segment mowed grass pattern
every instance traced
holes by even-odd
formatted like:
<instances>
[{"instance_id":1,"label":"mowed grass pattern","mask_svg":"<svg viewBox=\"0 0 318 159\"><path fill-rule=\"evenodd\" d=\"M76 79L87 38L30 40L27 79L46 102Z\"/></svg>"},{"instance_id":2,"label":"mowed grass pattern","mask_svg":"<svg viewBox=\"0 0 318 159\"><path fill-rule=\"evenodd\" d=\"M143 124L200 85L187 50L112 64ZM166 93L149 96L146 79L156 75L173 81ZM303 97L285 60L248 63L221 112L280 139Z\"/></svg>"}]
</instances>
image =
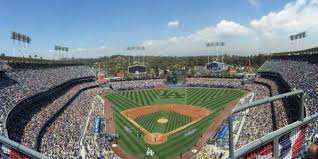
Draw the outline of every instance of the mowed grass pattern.
<instances>
[{"instance_id":1,"label":"mowed grass pattern","mask_svg":"<svg viewBox=\"0 0 318 159\"><path fill-rule=\"evenodd\" d=\"M136 122L140 125L147 130L152 133L166 133L176 129L182 126L191 122L191 117L189 117L185 115L180 114L174 111L161 111L157 112L151 113L144 115L140 116L135 119ZM158 123L157 120L161 118L163 118L161 117L168 119L168 122L166 123Z\"/></svg>"},{"instance_id":2,"label":"mowed grass pattern","mask_svg":"<svg viewBox=\"0 0 318 159\"><path fill-rule=\"evenodd\" d=\"M120 135L119 145L128 153L138 158L151 158L145 155L148 148L152 149L154 152L154 158L159 159L168 159L176 157L194 146L208 127L213 121L213 119L219 115L229 103L243 96L245 94L241 90L233 89L221 89L199 88L178 88L174 89L158 89L134 91L119 92L110 94L106 97L113 105L113 115L115 123L116 132ZM159 145L150 145L144 142L143 137L137 138L137 133L142 133L124 117L119 113L122 111L128 109L146 105L169 104L187 104L206 108L210 110L212 114L181 131L169 136L168 141ZM185 134L194 129L196 129L196 133L186 137ZM172 119L168 118L169 122L173 121L177 123L177 119ZM174 128L174 126L172 126L163 131L167 131ZM169 98L163 97L161 96L167 94L168 91ZM179 98L180 94L184 94L184 98ZM124 128L130 128L129 132ZM152 129L156 130L156 125ZM172 92L179 92L177 93L170 93Z\"/></svg>"}]
</instances>

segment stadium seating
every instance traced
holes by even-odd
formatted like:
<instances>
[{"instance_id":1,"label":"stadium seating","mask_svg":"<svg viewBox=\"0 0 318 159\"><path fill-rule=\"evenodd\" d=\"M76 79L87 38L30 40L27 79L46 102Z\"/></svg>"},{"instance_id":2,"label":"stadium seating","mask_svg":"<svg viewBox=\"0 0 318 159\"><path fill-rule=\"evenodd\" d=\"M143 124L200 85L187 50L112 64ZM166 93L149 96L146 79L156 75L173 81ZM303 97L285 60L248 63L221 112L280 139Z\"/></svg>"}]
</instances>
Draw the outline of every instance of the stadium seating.
<instances>
[{"instance_id":1,"label":"stadium seating","mask_svg":"<svg viewBox=\"0 0 318 159\"><path fill-rule=\"evenodd\" d=\"M111 82L110 84L112 89L116 91L119 90L125 90L142 89L147 89L152 88L163 87L165 86L164 79L152 79L148 80L139 80L127 81L123 81Z\"/></svg>"},{"instance_id":2,"label":"stadium seating","mask_svg":"<svg viewBox=\"0 0 318 159\"><path fill-rule=\"evenodd\" d=\"M293 89L300 89L304 90L305 94L305 98L306 112L310 115L318 112L318 96L316 90L317 85L318 81L318 56L315 54L302 54L298 55L296 54L292 54L294 55L275 56L270 60L266 61L259 70L259 72L274 72L278 73L282 76L284 80L288 82L289 86ZM313 124L310 128L307 135L311 136L318 129L317 124Z\"/></svg>"},{"instance_id":3,"label":"stadium seating","mask_svg":"<svg viewBox=\"0 0 318 159\"><path fill-rule=\"evenodd\" d=\"M8 135L8 137L28 147L35 149L40 149L45 154L51 156L55 154L53 158L62 156L56 156L59 152L53 154L52 150L58 150L58 148L51 145L52 149L45 149L45 145L41 147L40 143L50 144L45 142L47 138L46 133L53 130L52 125L58 123L59 119L67 112L70 104L74 110L74 104L78 113L72 112L74 122L70 122L69 115L60 122L68 122L76 124L76 120L84 120L81 115L86 115L81 112L88 109L87 104L90 100L86 100L85 95L90 99L90 95L94 95L100 91L94 90L94 94L85 92L81 93L84 89L96 86L96 82L90 82L95 75L89 67L80 65L59 65L20 63L11 63L7 64L1 62L1 69L2 75L0 81L0 135ZM79 127L70 131L60 127L57 131L71 135L61 141L67 142L74 136L81 136L78 132L84 128L80 125L75 125ZM68 147L63 150L69 150L75 156L78 151L72 151Z\"/></svg>"},{"instance_id":4,"label":"stadium seating","mask_svg":"<svg viewBox=\"0 0 318 159\"><path fill-rule=\"evenodd\" d=\"M234 129L234 134L237 135L237 139L238 140L234 141L237 149L271 132L281 128L293 122L298 119L297 109L296 105L297 99L284 99L270 103L264 104L256 108L252 108L245 111L239 113L235 115L235 119L237 123ZM278 74L272 73L260 73L253 82L243 85L242 88L253 93L253 96L250 96L237 104L237 108L238 106L246 104L251 101L262 99L284 93L289 92L290 88L283 82L285 82ZM225 127L220 126L215 134L211 134L211 138L207 142L207 144L204 149L211 149L210 145L214 145L220 147L224 149L228 149L228 134L223 135L223 139L219 139L218 132L222 132L222 128ZM198 85L206 83L210 80L197 80ZM218 82L225 86L225 82L228 80L218 81ZM208 156L212 156L216 154L201 154L199 155ZM239 125L243 125L240 131L239 129ZM223 121L223 125L228 121ZM231 82L227 83L230 84Z\"/></svg>"},{"instance_id":5,"label":"stadium seating","mask_svg":"<svg viewBox=\"0 0 318 159\"><path fill-rule=\"evenodd\" d=\"M241 86L241 79L231 78L187 78L186 81L186 86L193 87L217 87L234 88L240 88Z\"/></svg>"},{"instance_id":6,"label":"stadium seating","mask_svg":"<svg viewBox=\"0 0 318 159\"><path fill-rule=\"evenodd\" d=\"M86 154L85 157L88 158L98 158L98 156L105 156L105 158L114 158L114 159L118 156L113 152L111 150L111 146L109 141L108 140L107 136L101 136L101 135L96 138L96 135L93 130L95 129L95 119L97 115L104 115L104 104L105 103L101 102L101 99L95 98L93 102L92 101L93 107L91 114L90 112L87 130L83 136L83 143ZM110 121L109 122L106 118L105 124L108 124ZM107 131L107 129L105 130L102 129L101 131Z\"/></svg>"},{"instance_id":7,"label":"stadium seating","mask_svg":"<svg viewBox=\"0 0 318 159\"><path fill-rule=\"evenodd\" d=\"M5 63L1 61L0 62L0 72L5 70Z\"/></svg>"},{"instance_id":8,"label":"stadium seating","mask_svg":"<svg viewBox=\"0 0 318 159\"><path fill-rule=\"evenodd\" d=\"M41 131L46 128L46 124L56 116L64 107L68 105L68 102L78 94L80 93L80 91L86 88L89 88L96 85L94 82L89 82L85 83L76 83L70 86L65 88L62 90L50 95L46 98L36 101L28 104L32 106L25 105L19 110L14 111L16 112L11 112L10 117L7 121L7 128L9 137L15 141L21 143L26 146L31 148L36 149L39 143L39 136Z\"/></svg>"},{"instance_id":9,"label":"stadium seating","mask_svg":"<svg viewBox=\"0 0 318 159\"><path fill-rule=\"evenodd\" d=\"M5 62L0 60L0 72L2 72L10 69L12 68L5 63Z\"/></svg>"},{"instance_id":10,"label":"stadium seating","mask_svg":"<svg viewBox=\"0 0 318 159\"><path fill-rule=\"evenodd\" d=\"M94 120L96 115L100 115L103 105L95 96L102 91L98 88L85 90L97 84L94 82L75 82L58 90L54 93L54 89L66 84L73 80L89 77L94 77L94 73L88 66L74 65L63 65L31 64L20 63L8 64L0 62L0 72L2 72L0 79L0 132L2 135L6 132L4 128L7 128L9 138L31 148L35 149L52 158L62 158L66 156L76 158L80 157L80 149L84 148L86 153L86 157L96 158L101 156L116 157L116 155L111 151L107 136L102 136L97 141L93 134ZM271 60L266 61L263 66L259 69L257 77L251 82L246 84L242 83L242 79L222 78L187 78L184 86L191 87L212 87L241 88L253 93L253 101L277 95L291 91L295 89L301 89L305 91L305 98L306 114L313 114L317 112L318 98L317 94L318 78L318 60L316 56L303 54L301 55L287 55L273 56ZM283 99L268 103L256 108L251 108L235 115L237 125L243 125L240 131L238 126L234 127L234 133L239 136L235 142L237 149L271 132L281 128L297 120L299 116L298 110L299 98L295 98ZM151 79L149 80L142 80L110 82L110 87L114 91L155 88L165 87L165 79ZM212 134L206 145L212 144L226 149L228 144L228 135L225 131L221 136L221 140L217 134ZM52 92L47 95L46 99L29 107L20 107L21 101L33 100L34 97L45 92ZM318 128L318 124L310 125L310 129L306 133L308 139ZM207 157L225 155L222 153L216 154L200 154ZM251 99L247 99L237 105L237 107L247 103ZM15 114L6 121L8 114L13 112L16 110ZM220 132L227 126L223 120L223 124L218 132ZM86 120L89 131L84 132ZM65 127L65 123L68 123L68 127ZM108 150L103 152L101 148Z\"/></svg>"},{"instance_id":11,"label":"stadium seating","mask_svg":"<svg viewBox=\"0 0 318 159\"><path fill-rule=\"evenodd\" d=\"M10 69L5 71L0 81L0 134L4 134L4 121L6 117L10 110L20 102L27 98L42 92L48 91L51 88L55 87L64 83L70 80L80 78L87 77L91 77L95 75L88 66L59 66L51 65L43 68L39 68L38 65L29 64L26 69ZM14 63L13 67L16 65Z\"/></svg>"},{"instance_id":12,"label":"stadium seating","mask_svg":"<svg viewBox=\"0 0 318 159\"><path fill-rule=\"evenodd\" d=\"M91 110L93 101L95 96L100 92L99 88L95 88L80 92L80 93L67 107L60 115L49 123L44 132L41 136L41 141L39 147L39 151L45 154L51 158L68 157L79 158L80 152L80 140L83 132L84 126L86 120L90 110ZM87 131L92 131L91 129Z\"/></svg>"}]
</instances>

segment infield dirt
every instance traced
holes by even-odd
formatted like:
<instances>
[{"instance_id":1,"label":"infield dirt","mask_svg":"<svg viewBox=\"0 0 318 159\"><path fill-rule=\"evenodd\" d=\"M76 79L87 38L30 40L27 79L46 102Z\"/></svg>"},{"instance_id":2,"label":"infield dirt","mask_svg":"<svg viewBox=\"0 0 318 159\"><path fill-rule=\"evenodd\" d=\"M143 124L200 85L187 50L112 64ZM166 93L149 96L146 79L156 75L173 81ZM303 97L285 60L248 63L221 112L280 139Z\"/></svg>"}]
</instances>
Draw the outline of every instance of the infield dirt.
<instances>
[{"instance_id":1,"label":"infield dirt","mask_svg":"<svg viewBox=\"0 0 318 159\"><path fill-rule=\"evenodd\" d=\"M161 144L167 141L168 137L173 134L180 131L193 124L194 124L207 116L211 114L211 112L207 109L190 105L174 104L166 104L162 105L158 105L144 106L125 110L121 112L119 112L140 130L144 133L144 139L146 143L151 144L157 144L155 145ZM136 122L134 119L140 116L145 115L151 113L159 112L160 111L174 111L178 113L186 116L191 117L192 121L191 122L180 127L176 129L164 134L158 133L151 133Z\"/></svg>"}]
</instances>

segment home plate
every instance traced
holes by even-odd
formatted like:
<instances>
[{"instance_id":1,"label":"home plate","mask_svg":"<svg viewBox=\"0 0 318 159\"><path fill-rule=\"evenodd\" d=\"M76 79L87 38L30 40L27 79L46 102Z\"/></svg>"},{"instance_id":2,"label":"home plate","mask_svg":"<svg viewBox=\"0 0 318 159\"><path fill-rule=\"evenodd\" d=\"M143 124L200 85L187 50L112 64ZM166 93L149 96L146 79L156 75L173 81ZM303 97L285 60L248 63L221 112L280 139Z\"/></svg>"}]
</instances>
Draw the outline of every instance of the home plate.
<instances>
[{"instance_id":1,"label":"home plate","mask_svg":"<svg viewBox=\"0 0 318 159\"><path fill-rule=\"evenodd\" d=\"M113 149L114 148L117 147L117 144L112 144Z\"/></svg>"},{"instance_id":2,"label":"home plate","mask_svg":"<svg viewBox=\"0 0 318 159\"><path fill-rule=\"evenodd\" d=\"M197 154L197 149L192 149L191 152L195 154L196 152Z\"/></svg>"}]
</instances>

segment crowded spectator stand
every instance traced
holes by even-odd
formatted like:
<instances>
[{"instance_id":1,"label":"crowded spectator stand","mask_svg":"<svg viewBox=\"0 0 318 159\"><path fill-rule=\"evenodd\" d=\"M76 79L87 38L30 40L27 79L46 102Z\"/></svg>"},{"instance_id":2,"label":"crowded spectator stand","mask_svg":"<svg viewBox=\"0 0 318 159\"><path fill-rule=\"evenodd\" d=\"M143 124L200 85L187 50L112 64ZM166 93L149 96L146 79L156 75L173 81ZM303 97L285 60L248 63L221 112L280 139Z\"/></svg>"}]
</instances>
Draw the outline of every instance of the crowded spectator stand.
<instances>
[{"instance_id":1,"label":"crowded spectator stand","mask_svg":"<svg viewBox=\"0 0 318 159\"><path fill-rule=\"evenodd\" d=\"M33 134L37 134L37 129L30 129L30 131L21 131L23 137L20 135L15 136L15 132L21 128L20 122L13 124L7 124L15 122L7 122L9 114L18 108L23 110L23 107L16 107L18 105L22 104L22 105L42 96L50 96L54 89L60 91L59 88L78 80L86 80L90 81L94 80L94 72L89 67L78 64L67 64L63 63L55 64L42 62L40 63L25 63L16 61L12 59L14 61L1 61L0 64L1 75L0 82L0 134L21 142L31 142L30 147L34 147ZM36 123L40 122L46 122L40 118L36 120L32 120L29 124L32 125L32 122ZM7 128L11 129L10 133L9 135L6 129ZM32 117L25 117L28 119L33 117L33 114L29 114ZM25 118L22 116L16 116L21 117L20 121ZM20 114L25 116L29 115L27 114ZM40 113L43 109L39 109ZM24 107L27 111L26 107Z\"/></svg>"},{"instance_id":2,"label":"crowded spectator stand","mask_svg":"<svg viewBox=\"0 0 318 159\"><path fill-rule=\"evenodd\" d=\"M160 88L165 87L165 80L163 79L150 79L148 80L140 80L122 81L110 82L110 88L115 91L124 90L128 90L143 89Z\"/></svg>"},{"instance_id":3,"label":"crowded spectator stand","mask_svg":"<svg viewBox=\"0 0 318 159\"><path fill-rule=\"evenodd\" d=\"M56 64L57 65L16 63L12 64L0 61L0 95L0 133L8 136L15 141L32 148L36 149L52 158L60 158L69 157L78 158L82 156L95 158L100 157L118 158L111 150L108 135L99 135L98 141L93 133L94 120L97 115L102 115L103 104L96 96L102 91L98 88L89 88L97 84L93 81L78 82L78 80L94 77L95 73L88 66L78 65ZM295 89L301 89L305 91L305 104L308 114L313 114L317 112L318 99L317 95L318 77L318 57L313 50L310 54L302 53L296 55L292 54L280 54L267 61L259 70L257 77L252 81L246 84L242 84L242 79L230 78L185 78L185 87L240 88L252 92L253 96L241 101L237 106L242 105L255 100L262 99L291 91ZM239 148L271 132L281 128L295 121L299 115L295 106L300 99L295 98L290 100L283 99L268 103L256 108L251 108L235 116L237 124L234 130L237 134L235 147ZM165 79L149 79L145 80L120 81L110 82L110 88L114 91L147 89L167 87ZM222 135L212 134L207 144L212 144L227 149L228 134L224 131L220 131ZM32 101L36 96L46 96L52 98L29 107L20 103ZM311 124L306 132L307 138L315 134L318 124ZM202 156L217 158L223 157L225 153L215 153ZM226 122L220 126L220 130L226 130ZM54 89L70 84L57 90ZM67 122L69 127L64 126ZM76 80L73 84L69 82ZM12 117L8 117L12 112ZM8 128L8 134L5 133Z\"/></svg>"},{"instance_id":4,"label":"crowded spectator stand","mask_svg":"<svg viewBox=\"0 0 318 159\"><path fill-rule=\"evenodd\" d=\"M299 89L305 90L304 97L305 105L307 112L307 114L311 115L318 112L317 106L318 104L317 86L318 78L318 48L309 49L297 52L282 53L278 54L274 54L271 60L266 61L259 70L259 72L274 72L280 74L284 80L288 83L292 90ZM309 124L309 130L308 128L307 138L309 138L317 132L317 125L317 123Z\"/></svg>"},{"instance_id":5,"label":"crowded spectator stand","mask_svg":"<svg viewBox=\"0 0 318 159\"><path fill-rule=\"evenodd\" d=\"M7 65L5 61L0 60L0 78L3 78L4 76L4 74L6 71L11 69L10 66Z\"/></svg>"},{"instance_id":6,"label":"crowded spectator stand","mask_svg":"<svg viewBox=\"0 0 318 159\"><path fill-rule=\"evenodd\" d=\"M186 81L186 86L191 87L208 87L225 88L241 88L242 80L243 79L229 78L187 78Z\"/></svg>"}]
</instances>

